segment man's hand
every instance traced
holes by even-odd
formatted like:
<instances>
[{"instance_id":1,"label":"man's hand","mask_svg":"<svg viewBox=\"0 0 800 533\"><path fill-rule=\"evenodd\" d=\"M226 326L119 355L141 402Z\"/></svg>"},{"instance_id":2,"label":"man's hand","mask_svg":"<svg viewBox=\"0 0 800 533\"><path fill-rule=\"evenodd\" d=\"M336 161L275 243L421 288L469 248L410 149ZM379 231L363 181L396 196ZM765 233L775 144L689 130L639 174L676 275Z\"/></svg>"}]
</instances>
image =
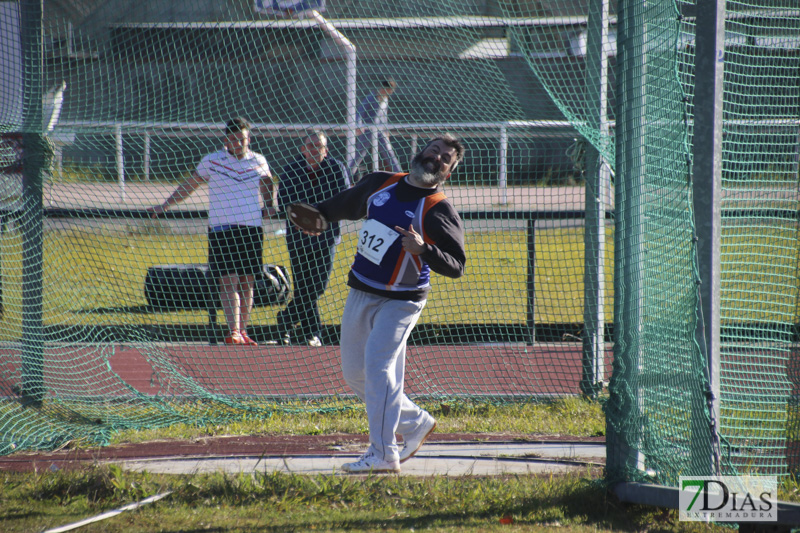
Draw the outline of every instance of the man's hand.
<instances>
[{"instance_id":1,"label":"man's hand","mask_svg":"<svg viewBox=\"0 0 800 533\"><path fill-rule=\"evenodd\" d=\"M280 214L276 208L271 206L262 208L262 218L267 218L274 219L279 218Z\"/></svg>"},{"instance_id":2,"label":"man's hand","mask_svg":"<svg viewBox=\"0 0 800 533\"><path fill-rule=\"evenodd\" d=\"M395 226L394 230L403 235L401 243L405 251L414 255L419 255L425 251L425 244L422 236L415 231L412 225L410 225L408 231L398 226Z\"/></svg>"}]
</instances>

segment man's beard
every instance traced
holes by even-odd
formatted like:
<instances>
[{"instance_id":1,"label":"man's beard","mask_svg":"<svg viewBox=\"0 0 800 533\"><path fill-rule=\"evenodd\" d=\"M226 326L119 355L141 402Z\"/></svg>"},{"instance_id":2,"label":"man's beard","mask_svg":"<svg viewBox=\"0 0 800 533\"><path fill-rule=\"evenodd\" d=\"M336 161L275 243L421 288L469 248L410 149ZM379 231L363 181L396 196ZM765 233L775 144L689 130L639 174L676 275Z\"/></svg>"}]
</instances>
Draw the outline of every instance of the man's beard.
<instances>
[{"instance_id":1,"label":"man's beard","mask_svg":"<svg viewBox=\"0 0 800 533\"><path fill-rule=\"evenodd\" d=\"M434 158L429 157L423 159L421 151L412 159L410 167L410 175L416 180L426 186L431 187L437 186L445 181L448 176L441 171L442 163Z\"/></svg>"}]
</instances>

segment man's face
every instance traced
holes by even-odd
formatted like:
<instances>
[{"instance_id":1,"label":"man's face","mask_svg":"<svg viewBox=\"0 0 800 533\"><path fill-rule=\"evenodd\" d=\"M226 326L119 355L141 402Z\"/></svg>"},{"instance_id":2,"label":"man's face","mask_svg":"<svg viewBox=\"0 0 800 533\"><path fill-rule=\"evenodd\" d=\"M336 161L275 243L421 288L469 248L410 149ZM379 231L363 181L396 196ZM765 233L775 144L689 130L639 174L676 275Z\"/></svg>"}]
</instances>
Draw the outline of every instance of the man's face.
<instances>
[{"instance_id":1,"label":"man's face","mask_svg":"<svg viewBox=\"0 0 800 533\"><path fill-rule=\"evenodd\" d=\"M378 90L377 97L380 100L385 99L389 97L393 94L394 90L394 88L390 86L391 87L382 87Z\"/></svg>"},{"instance_id":2,"label":"man's face","mask_svg":"<svg viewBox=\"0 0 800 533\"><path fill-rule=\"evenodd\" d=\"M413 158L411 165L411 171L414 176L428 186L432 186L437 185L445 181L457 163L457 153L455 148L449 146L441 141L437 140L430 144Z\"/></svg>"},{"instance_id":3,"label":"man's face","mask_svg":"<svg viewBox=\"0 0 800 533\"><path fill-rule=\"evenodd\" d=\"M309 166L314 167L318 166L323 161L327 155L327 147L326 143L322 142L318 137L314 136L307 139L301 150L302 154Z\"/></svg>"},{"instance_id":4,"label":"man's face","mask_svg":"<svg viewBox=\"0 0 800 533\"><path fill-rule=\"evenodd\" d=\"M240 130L242 131L231 133L226 137L225 146L229 153L238 159L243 159L248 152L250 141L250 130Z\"/></svg>"}]
</instances>

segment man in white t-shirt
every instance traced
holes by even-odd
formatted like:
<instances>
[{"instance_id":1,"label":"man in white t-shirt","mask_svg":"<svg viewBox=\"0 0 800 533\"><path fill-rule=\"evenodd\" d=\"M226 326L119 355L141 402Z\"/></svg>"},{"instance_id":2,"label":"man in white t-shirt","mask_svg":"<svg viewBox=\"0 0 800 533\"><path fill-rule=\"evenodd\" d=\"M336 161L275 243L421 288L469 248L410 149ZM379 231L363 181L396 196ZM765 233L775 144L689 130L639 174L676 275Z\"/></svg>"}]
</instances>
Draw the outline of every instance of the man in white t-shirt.
<instances>
[{"instance_id":1,"label":"man in white t-shirt","mask_svg":"<svg viewBox=\"0 0 800 533\"><path fill-rule=\"evenodd\" d=\"M147 209L154 216L164 213L168 208L182 201L203 184L209 184L208 256L210 269L214 277L219 279L220 299L229 329L225 344L244 345L256 345L246 331L253 305L255 277L263 270L262 198L268 216L274 216L275 194L272 174L264 156L249 150L251 125L244 118L233 118L226 124L224 148L204 157L190 177L178 186L163 204Z\"/></svg>"}]
</instances>

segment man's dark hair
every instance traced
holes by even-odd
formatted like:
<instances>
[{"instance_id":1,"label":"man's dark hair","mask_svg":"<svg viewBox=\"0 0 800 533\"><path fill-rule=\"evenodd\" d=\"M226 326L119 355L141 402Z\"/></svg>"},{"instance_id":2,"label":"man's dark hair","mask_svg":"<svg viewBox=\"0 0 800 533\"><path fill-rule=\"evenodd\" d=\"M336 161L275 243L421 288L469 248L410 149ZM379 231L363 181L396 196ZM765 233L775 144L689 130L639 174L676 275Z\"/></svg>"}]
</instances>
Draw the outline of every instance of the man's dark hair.
<instances>
[{"instance_id":1,"label":"man's dark hair","mask_svg":"<svg viewBox=\"0 0 800 533\"><path fill-rule=\"evenodd\" d=\"M386 78L380 83L383 88L390 88L393 90L395 90L397 86L397 83L393 78L390 77Z\"/></svg>"},{"instance_id":2,"label":"man's dark hair","mask_svg":"<svg viewBox=\"0 0 800 533\"><path fill-rule=\"evenodd\" d=\"M464 156L465 152L465 148L461 141L453 135L449 134L443 134L430 140L426 146L423 150L431 144L436 141L440 141L447 146L455 149L456 153L456 163L460 163Z\"/></svg>"},{"instance_id":3,"label":"man's dark hair","mask_svg":"<svg viewBox=\"0 0 800 533\"><path fill-rule=\"evenodd\" d=\"M307 144L309 141L314 142L318 141L327 147L328 138L325 132L319 129L315 129L308 132L304 139L304 144Z\"/></svg>"},{"instance_id":4,"label":"man's dark hair","mask_svg":"<svg viewBox=\"0 0 800 533\"><path fill-rule=\"evenodd\" d=\"M241 117L236 117L229 120L226 125L225 131L225 135L227 136L234 133L238 133L245 130L250 131L251 127L250 123L245 119Z\"/></svg>"}]
</instances>

